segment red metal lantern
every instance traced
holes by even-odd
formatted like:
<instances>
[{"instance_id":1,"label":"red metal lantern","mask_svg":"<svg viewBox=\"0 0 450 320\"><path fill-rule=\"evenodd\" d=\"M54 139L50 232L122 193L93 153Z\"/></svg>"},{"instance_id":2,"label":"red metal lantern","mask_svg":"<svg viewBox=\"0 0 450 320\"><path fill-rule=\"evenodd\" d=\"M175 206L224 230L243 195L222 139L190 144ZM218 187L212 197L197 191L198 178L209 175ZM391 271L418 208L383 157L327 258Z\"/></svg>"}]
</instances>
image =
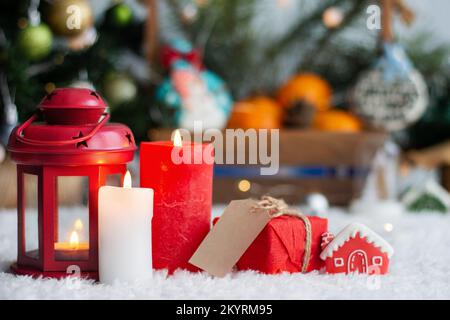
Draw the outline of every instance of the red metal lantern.
<instances>
[{"instance_id":1,"label":"red metal lantern","mask_svg":"<svg viewBox=\"0 0 450 320\"><path fill-rule=\"evenodd\" d=\"M105 185L110 176L121 179L126 171L126 164L132 161L136 147L132 132L126 125L107 123L109 116L106 112L107 106L100 96L95 92L87 89L71 88L63 88L55 90L44 98L38 106L38 112L23 124L15 128L11 134L8 146L12 158L17 164L18 194L18 261L11 268L16 274L54 277L58 278L66 276L70 273L80 271L82 276L97 279L98 273L98 191L101 186ZM87 199L85 222L90 226L81 231L82 225L80 218L70 222L74 224L75 231L68 233L62 222L70 221L73 217L62 217L58 199L61 180L68 177L77 177L86 181ZM31 181L35 181L37 198L36 215L37 220L36 243L35 248L27 237L30 232L31 224L27 222L28 211L25 177ZM36 122L42 115L45 122ZM87 239L80 239L83 231Z\"/></svg>"}]
</instances>

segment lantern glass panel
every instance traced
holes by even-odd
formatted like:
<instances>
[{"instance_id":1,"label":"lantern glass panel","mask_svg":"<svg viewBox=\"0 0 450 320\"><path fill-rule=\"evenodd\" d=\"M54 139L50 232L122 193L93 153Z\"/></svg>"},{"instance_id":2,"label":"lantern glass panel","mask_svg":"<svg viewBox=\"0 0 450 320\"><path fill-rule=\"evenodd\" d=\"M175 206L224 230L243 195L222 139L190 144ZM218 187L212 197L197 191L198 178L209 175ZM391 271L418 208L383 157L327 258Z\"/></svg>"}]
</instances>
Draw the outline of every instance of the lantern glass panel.
<instances>
[{"instance_id":1,"label":"lantern glass panel","mask_svg":"<svg viewBox=\"0 0 450 320\"><path fill-rule=\"evenodd\" d=\"M31 174L23 174L24 192L24 221L25 249L26 255L32 258L37 259L39 258L38 216L38 176Z\"/></svg>"},{"instance_id":2,"label":"lantern glass panel","mask_svg":"<svg viewBox=\"0 0 450 320\"><path fill-rule=\"evenodd\" d=\"M56 215L57 215L55 227L55 259L64 261L71 260L88 260L89 256L89 210L88 201L89 177L61 176L57 178L57 200L58 202Z\"/></svg>"},{"instance_id":3,"label":"lantern glass panel","mask_svg":"<svg viewBox=\"0 0 450 320\"><path fill-rule=\"evenodd\" d=\"M106 176L106 184L107 186L111 186L122 187L123 185L123 178L122 174L111 174Z\"/></svg>"}]
</instances>

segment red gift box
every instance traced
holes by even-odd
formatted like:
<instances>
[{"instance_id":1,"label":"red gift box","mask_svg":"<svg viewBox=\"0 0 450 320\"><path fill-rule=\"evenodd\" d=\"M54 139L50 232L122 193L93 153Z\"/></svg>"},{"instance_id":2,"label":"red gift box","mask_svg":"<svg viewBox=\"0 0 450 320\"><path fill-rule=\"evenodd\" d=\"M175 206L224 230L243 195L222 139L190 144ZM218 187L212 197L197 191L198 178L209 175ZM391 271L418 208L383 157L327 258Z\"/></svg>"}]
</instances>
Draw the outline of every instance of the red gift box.
<instances>
[{"instance_id":1,"label":"red gift box","mask_svg":"<svg viewBox=\"0 0 450 320\"><path fill-rule=\"evenodd\" d=\"M302 271L303 262L306 245L306 226L302 219L294 216L283 215L279 217L273 218L269 221L262 231L244 253L236 264L237 270L253 270L268 274L275 274L285 272L293 273ZM328 220L322 218L307 216L311 226L311 245L309 262L305 272L321 269L324 265L324 261L320 259L321 247L321 237L328 229ZM218 218L213 221L216 223Z\"/></svg>"}]
</instances>

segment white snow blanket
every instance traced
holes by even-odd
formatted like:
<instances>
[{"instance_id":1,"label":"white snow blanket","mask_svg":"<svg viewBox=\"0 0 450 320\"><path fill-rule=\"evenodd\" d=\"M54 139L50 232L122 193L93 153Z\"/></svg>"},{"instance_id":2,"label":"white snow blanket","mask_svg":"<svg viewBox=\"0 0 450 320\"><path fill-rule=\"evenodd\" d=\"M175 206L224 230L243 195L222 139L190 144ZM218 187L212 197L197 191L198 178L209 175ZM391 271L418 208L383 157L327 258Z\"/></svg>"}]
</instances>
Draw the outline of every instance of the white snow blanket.
<instances>
[{"instance_id":1,"label":"white snow blanket","mask_svg":"<svg viewBox=\"0 0 450 320\"><path fill-rule=\"evenodd\" d=\"M384 228L386 217L351 214L335 209L329 215L330 232L337 233L350 222L360 222L365 224L383 237L395 250L390 266L390 273L384 276L348 275L328 275L317 272L306 274L284 274L271 276L250 272L233 273L222 279L216 279L204 273L195 274L181 271L170 277L163 271L154 272L154 280L130 284L118 283L112 286L95 283L91 281L75 279L56 280L52 279L34 279L22 276L15 276L9 272L9 265L15 261L17 252L17 237L16 214L14 210L0 210L0 299L450 299L450 215L430 214L405 214L391 222L394 230L387 232ZM214 207L214 214L219 214L224 207Z\"/></svg>"}]
</instances>

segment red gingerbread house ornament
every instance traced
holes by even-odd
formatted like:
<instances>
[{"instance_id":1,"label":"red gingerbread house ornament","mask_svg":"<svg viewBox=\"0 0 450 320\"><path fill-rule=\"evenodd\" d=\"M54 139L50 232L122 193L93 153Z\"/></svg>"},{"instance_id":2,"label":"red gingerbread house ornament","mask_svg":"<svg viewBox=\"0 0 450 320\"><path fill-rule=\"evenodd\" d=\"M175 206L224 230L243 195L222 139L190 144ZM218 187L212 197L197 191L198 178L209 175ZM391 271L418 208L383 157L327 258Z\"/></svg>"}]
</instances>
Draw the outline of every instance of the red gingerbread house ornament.
<instances>
[{"instance_id":1,"label":"red gingerbread house ornament","mask_svg":"<svg viewBox=\"0 0 450 320\"><path fill-rule=\"evenodd\" d=\"M356 273L379 274L384 274L388 272L389 260L392 256L394 252L393 248L380 236L363 224L356 223L352 223L344 229L325 247L321 253L320 258L325 261L326 269L326 273Z\"/></svg>"}]
</instances>

